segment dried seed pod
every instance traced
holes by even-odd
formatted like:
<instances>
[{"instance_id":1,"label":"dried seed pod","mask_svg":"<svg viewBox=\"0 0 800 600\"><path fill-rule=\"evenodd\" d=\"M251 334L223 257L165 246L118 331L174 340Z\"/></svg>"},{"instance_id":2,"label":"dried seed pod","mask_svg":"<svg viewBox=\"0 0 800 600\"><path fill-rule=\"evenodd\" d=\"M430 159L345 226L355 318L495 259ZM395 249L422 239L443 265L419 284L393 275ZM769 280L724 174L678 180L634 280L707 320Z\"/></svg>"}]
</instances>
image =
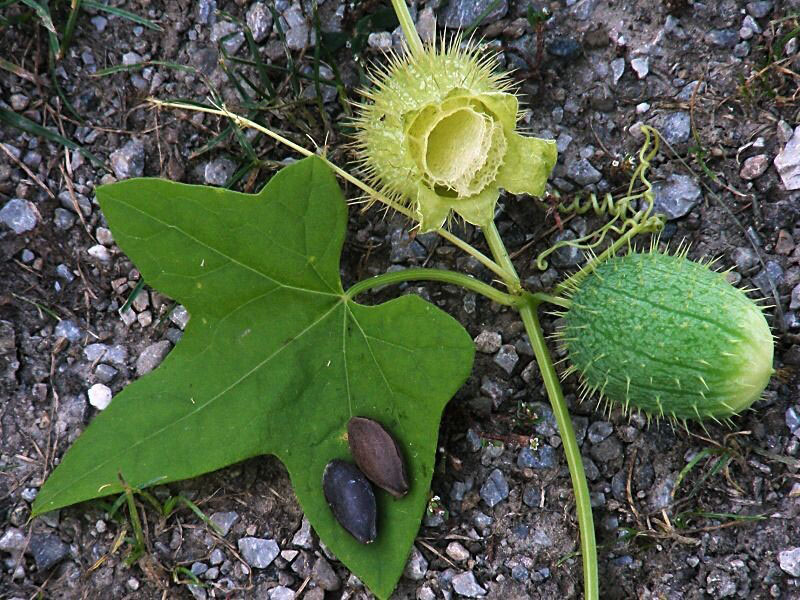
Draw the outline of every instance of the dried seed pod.
<instances>
[{"instance_id":1,"label":"dried seed pod","mask_svg":"<svg viewBox=\"0 0 800 600\"><path fill-rule=\"evenodd\" d=\"M373 542L377 537L376 522L376 502L372 487L362 472L353 464L336 458L327 464L323 476L323 491L326 499L337 521L352 535L359 541L366 544Z\"/></svg>"},{"instance_id":2,"label":"dried seed pod","mask_svg":"<svg viewBox=\"0 0 800 600\"><path fill-rule=\"evenodd\" d=\"M361 417L352 417L348 423L348 438L350 450L358 466L371 482L398 498L404 496L408 492L409 486L403 455L396 441L379 423L373 420Z\"/></svg>"}]
</instances>

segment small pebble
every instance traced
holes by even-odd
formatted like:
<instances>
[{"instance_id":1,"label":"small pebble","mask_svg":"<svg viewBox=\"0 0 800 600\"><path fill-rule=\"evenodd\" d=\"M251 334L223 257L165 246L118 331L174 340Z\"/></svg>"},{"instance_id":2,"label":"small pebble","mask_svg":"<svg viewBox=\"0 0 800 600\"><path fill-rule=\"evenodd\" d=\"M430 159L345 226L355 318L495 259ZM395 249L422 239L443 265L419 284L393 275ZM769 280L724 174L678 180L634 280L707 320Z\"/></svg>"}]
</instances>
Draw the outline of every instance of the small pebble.
<instances>
[{"instance_id":1,"label":"small pebble","mask_svg":"<svg viewBox=\"0 0 800 600\"><path fill-rule=\"evenodd\" d=\"M210 520L216 525L219 530L220 535L224 537L228 534L233 526L239 519L238 513L231 511L227 512L218 512L214 513L210 516Z\"/></svg>"},{"instance_id":2,"label":"small pebble","mask_svg":"<svg viewBox=\"0 0 800 600\"><path fill-rule=\"evenodd\" d=\"M100 244L92 245L88 250L88 254L94 258L102 262L109 262L111 259L111 255L108 249L104 246Z\"/></svg>"},{"instance_id":3,"label":"small pebble","mask_svg":"<svg viewBox=\"0 0 800 600\"><path fill-rule=\"evenodd\" d=\"M504 475L500 469L494 469L486 480L480 491L480 498L491 508L507 498L509 493L509 487Z\"/></svg>"},{"instance_id":4,"label":"small pebble","mask_svg":"<svg viewBox=\"0 0 800 600\"><path fill-rule=\"evenodd\" d=\"M249 566L256 568L265 568L271 564L274 559L278 556L279 552L278 544L274 540L251 537L239 538L237 545L240 553Z\"/></svg>"},{"instance_id":5,"label":"small pebble","mask_svg":"<svg viewBox=\"0 0 800 600\"><path fill-rule=\"evenodd\" d=\"M139 140L133 139L128 142L121 148L112 153L110 157L112 168L118 180L136 177L141 177L143 174L145 158L145 151L143 143Z\"/></svg>"},{"instance_id":6,"label":"small pebble","mask_svg":"<svg viewBox=\"0 0 800 600\"><path fill-rule=\"evenodd\" d=\"M509 343L501 347L494 358L494 362L510 375L514 369L519 360L519 357L515 347Z\"/></svg>"},{"instance_id":7,"label":"small pebble","mask_svg":"<svg viewBox=\"0 0 800 600\"><path fill-rule=\"evenodd\" d=\"M769 166L770 162L770 156L763 154L750 157L745 160L740 171L740 178L747 180L752 180L762 176Z\"/></svg>"},{"instance_id":8,"label":"small pebble","mask_svg":"<svg viewBox=\"0 0 800 600\"><path fill-rule=\"evenodd\" d=\"M97 409L101 411L108 407L112 400L112 390L101 382L90 387L88 393L89 403Z\"/></svg>"},{"instance_id":9,"label":"small pebble","mask_svg":"<svg viewBox=\"0 0 800 600\"><path fill-rule=\"evenodd\" d=\"M34 204L27 200L19 198L13 198L4 205L0 212L0 222L19 235L34 229L38 223L39 219L39 214Z\"/></svg>"},{"instance_id":10,"label":"small pebble","mask_svg":"<svg viewBox=\"0 0 800 600\"><path fill-rule=\"evenodd\" d=\"M445 551L446 554L452 559L458 562L463 562L470 558L470 553L461 543L454 541L449 543Z\"/></svg>"},{"instance_id":11,"label":"small pebble","mask_svg":"<svg viewBox=\"0 0 800 600\"><path fill-rule=\"evenodd\" d=\"M137 359L136 364L136 373L140 377L154 370L164 359L171 349L172 345L168 340L163 340L150 345L144 349Z\"/></svg>"},{"instance_id":12,"label":"small pebble","mask_svg":"<svg viewBox=\"0 0 800 600\"><path fill-rule=\"evenodd\" d=\"M469 598L478 598L486 595L486 590L479 585L475 578L474 574L470 571L455 575L451 581L453 589L459 595Z\"/></svg>"},{"instance_id":13,"label":"small pebble","mask_svg":"<svg viewBox=\"0 0 800 600\"><path fill-rule=\"evenodd\" d=\"M502 344L502 337L499 332L485 330L475 337L474 342L478 352L489 354L493 354L499 350Z\"/></svg>"},{"instance_id":14,"label":"small pebble","mask_svg":"<svg viewBox=\"0 0 800 600\"><path fill-rule=\"evenodd\" d=\"M630 62L632 69L636 72L639 79L644 79L648 75L649 71L649 57L638 57L631 60Z\"/></svg>"},{"instance_id":15,"label":"small pebble","mask_svg":"<svg viewBox=\"0 0 800 600\"><path fill-rule=\"evenodd\" d=\"M420 581L424 578L428 570L428 562L419 550L414 546L413 546L408 560L404 570L404 576L414 581Z\"/></svg>"}]
</instances>

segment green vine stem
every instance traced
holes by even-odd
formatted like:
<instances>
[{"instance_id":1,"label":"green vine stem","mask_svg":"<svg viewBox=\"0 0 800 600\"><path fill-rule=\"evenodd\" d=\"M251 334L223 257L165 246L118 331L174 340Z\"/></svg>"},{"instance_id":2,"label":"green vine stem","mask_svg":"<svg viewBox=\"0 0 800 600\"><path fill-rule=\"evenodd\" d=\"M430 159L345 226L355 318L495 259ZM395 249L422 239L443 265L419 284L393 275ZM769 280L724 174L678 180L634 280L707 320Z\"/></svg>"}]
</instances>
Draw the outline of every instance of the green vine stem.
<instances>
[{"instance_id":1,"label":"green vine stem","mask_svg":"<svg viewBox=\"0 0 800 600\"><path fill-rule=\"evenodd\" d=\"M412 54L421 54L424 50L423 45L404 0L392 0L392 4L399 21L409 47Z\"/></svg>"},{"instance_id":2,"label":"green vine stem","mask_svg":"<svg viewBox=\"0 0 800 600\"><path fill-rule=\"evenodd\" d=\"M551 356L548 350L536 311L542 301L541 297L526 293L523 297L528 300L517 307L530 340L554 414L564 449L576 500L576 511L579 528L584 580L584 599L589 600L599 600L599 582L595 535L589 491L580 451L567 407ZM493 224L483 230L485 237L495 259L514 279L506 283L511 290L521 288L518 276L495 225Z\"/></svg>"},{"instance_id":3,"label":"green vine stem","mask_svg":"<svg viewBox=\"0 0 800 600\"><path fill-rule=\"evenodd\" d=\"M584 582L584 599L589 600L599 600L599 581L595 534L589 491L580 451L561 387L536 313L539 301L531 295L529 302L518 308L531 343L551 404L561 438L570 474L576 502L576 512L579 526Z\"/></svg>"},{"instance_id":4,"label":"green vine stem","mask_svg":"<svg viewBox=\"0 0 800 600\"><path fill-rule=\"evenodd\" d=\"M522 301L519 296L513 296L496 289L487 284L467 275L443 269L412 268L383 274L359 282L350 287L345 294L349 300L370 289L390 284L411 281L433 281L448 284L457 285L480 294L497 303L508 306L518 306Z\"/></svg>"}]
</instances>

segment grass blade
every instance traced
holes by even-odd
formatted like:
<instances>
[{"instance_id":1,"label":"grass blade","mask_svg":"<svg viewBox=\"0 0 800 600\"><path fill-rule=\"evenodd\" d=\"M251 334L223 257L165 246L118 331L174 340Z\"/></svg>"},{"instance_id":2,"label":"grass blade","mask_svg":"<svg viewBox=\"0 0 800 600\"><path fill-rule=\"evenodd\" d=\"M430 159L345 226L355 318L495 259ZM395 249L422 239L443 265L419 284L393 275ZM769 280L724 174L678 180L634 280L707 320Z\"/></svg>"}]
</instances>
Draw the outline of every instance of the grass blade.
<instances>
[{"instance_id":1,"label":"grass blade","mask_svg":"<svg viewBox=\"0 0 800 600\"><path fill-rule=\"evenodd\" d=\"M33 135L41 137L62 145L67 148L77 151L94 164L108 170L104 162L96 156L75 142L64 137L58 133L42 126L30 120L25 117L7 109L0 107L0 120L13 127L21 130Z\"/></svg>"},{"instance_id":2,"label":"grass blade","mask_svg":"<svg viewBox=\"0 0 800 600\"><path fill-rule=\"evenodd\" d=\"M136 23L153 30L158 31L163 31L162 27L150 20L123 9L112 6L110 6L91 0L83 0L83 6L108 13Z\"/></svg>"}]
</instances>

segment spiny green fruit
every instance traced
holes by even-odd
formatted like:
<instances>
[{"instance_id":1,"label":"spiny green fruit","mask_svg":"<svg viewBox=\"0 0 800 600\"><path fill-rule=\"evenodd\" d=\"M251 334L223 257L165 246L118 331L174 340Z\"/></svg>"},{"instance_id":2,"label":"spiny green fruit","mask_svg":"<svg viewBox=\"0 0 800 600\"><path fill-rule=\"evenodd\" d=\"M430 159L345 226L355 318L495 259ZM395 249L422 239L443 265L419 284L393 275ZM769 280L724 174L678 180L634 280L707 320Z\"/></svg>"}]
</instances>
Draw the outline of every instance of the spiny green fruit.
<instances>
[{"instance_id":1,"label":"spiny green fruit","mask_svg":"<svg viewBox=\"0 0 800 600\"><path fill-rule=\"evenodd\" d=\"M570 307L565 315L566 327L559 333L571 363L566 373L578 372L582 379L583 397L595 392L628 410L640 410L651 416L678 419L723 419L747 409L762 394L772 374L773 339L761 309L740 290L729 284L723 275L685 257L685 252L672 255L654 252L632 253L604 261L579 281L572 290Z\"/></svg>"},{"instance_id":2,"label":"spiny green fruit","mask_svg":"<svg viewBox=\"0 0 800 600\"><path fill-rule=\"evenodd\" d=\"M521 135L515 130L519 115L519 105L507 76L493 71L494 58L481 58L476 49L462 49L457 38L448 46L443 43L401 56L393 56L389 65L374 76L372 90L363 92L368 101L358 106L359 114L354 123L356 134L355 144L366 178L384 194L410 208L420 222L420 232L435 230L444 224L452 210L468 222L485 227L492 221L500 187L516 194L542 195L548 175L555 164L557 154L555 142Z\"/></svg>"}]
</instances>

